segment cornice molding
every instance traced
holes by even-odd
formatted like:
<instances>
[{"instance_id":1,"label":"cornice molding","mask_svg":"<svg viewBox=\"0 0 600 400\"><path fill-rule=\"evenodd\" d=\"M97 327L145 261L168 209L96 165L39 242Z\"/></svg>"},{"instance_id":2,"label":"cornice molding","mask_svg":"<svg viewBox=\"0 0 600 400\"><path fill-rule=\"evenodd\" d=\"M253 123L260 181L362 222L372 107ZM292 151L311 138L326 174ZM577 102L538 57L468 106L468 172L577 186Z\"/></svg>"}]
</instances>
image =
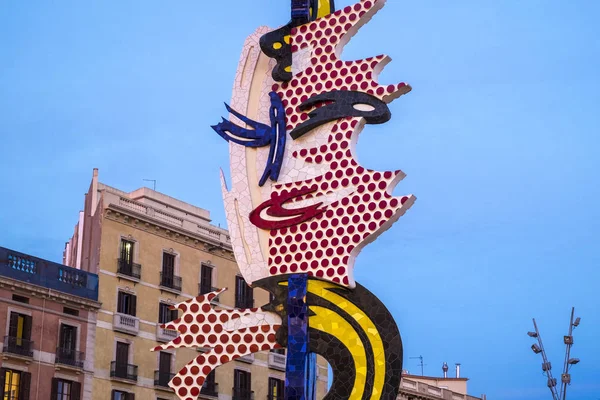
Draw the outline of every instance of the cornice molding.
<instances>
[{"instance_id":1,"label":"cornice molding","mask_svg":"<svg viewBox=\"0 0 600 400\"><path fill-rule=\"evenodd\" d=\"M231 245L197 234L188 231L153 219L145 215L136 213L131 210L111 203L105 208L104 213L105 218L157 236L165 238L178 243L230 261L235 261Z\"/></svg>"}]
</instances>

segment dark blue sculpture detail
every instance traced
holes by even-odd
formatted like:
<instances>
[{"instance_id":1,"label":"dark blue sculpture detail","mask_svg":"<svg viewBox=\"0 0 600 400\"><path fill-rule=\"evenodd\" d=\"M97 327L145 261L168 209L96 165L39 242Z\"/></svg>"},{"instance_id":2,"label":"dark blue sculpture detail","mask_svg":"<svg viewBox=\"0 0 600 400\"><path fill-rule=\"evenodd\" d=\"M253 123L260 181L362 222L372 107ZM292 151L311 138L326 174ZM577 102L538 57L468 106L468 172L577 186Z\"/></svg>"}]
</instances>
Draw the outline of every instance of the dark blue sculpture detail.
<instances>
[{"instance_id":1,"label":"dark blue sculpture detail","mask_svg":"<svg viewBox=\"0 0 600 400\"><path fill-rule=\"evenodd\" d=\"M226 110L254 129L243 128L224 118L223 121L216 125L211 127L224 139L246 147L262 147L270 145L270 149L269 156L265 170L259 182L260 187L264 185L267 179L277 181L280 172L284 154L286 141L286 132L285 111L281 99L274 91L269 94L271 100L270 117L271 126L252 120L234 110L226 103Z\"/></svg>"},{"instance_id":2,"label":"dark blue sculpture detail","mask_svg":"<svg viewBox=\"0 0 600 400\"><path fill-rule=\"evenodd\" d=\"M307 274L293 274L288 279L287 315L288 323L287 354L285 392L285 400L306 400L307 372L307 356L309 351L308 340L308 306L306 302L307 290Z\"/></svg>"}]
</instances>

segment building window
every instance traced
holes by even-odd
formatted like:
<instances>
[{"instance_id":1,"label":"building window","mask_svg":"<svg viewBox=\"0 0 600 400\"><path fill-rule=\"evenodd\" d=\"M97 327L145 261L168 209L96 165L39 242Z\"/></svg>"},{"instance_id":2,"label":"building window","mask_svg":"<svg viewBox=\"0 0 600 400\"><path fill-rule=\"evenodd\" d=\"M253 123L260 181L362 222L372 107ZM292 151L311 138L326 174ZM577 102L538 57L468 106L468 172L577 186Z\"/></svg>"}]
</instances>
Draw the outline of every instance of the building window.
<instances>
[{"instance_id":1,"label":"building window","mask_svg":"<svg viewBox=\"0 0 600 400\"><path fill-rule=\"evenodd\" d=\"M135 398L134 394L118 390L112 390L111 399L112 400L134 400Z\"/></svg>"},{"instance_id":2,"label":"building window","mask_svg":"<svg viewBox=\"0 0 600 400\"><path fill-rule=\"evenodd\" d=\"M215 374L215 370L212 370L206 377L206 378L201 389L201 394L208 396L214 397L218 397L218 385L216 382Z\"/></svg>"},{"instance_id":3,"label":"building window","mask_svg":"<svg viewBox=\"0 0 600 400\"><path fill-rule=\"evenodd\" d=\"M252 308L254 304L253 294L253 290L245 281L242 276L236 276L235 308Z\"/></svg>"},{"instance_id":4,"label":"building window","mask_svg":"<svg viewBox=\"0 0 600 400\"><path fill-rule=\"evenodd\" d=\"M52 383L52 391L51 400L79 400L81 393L81 385L79 382L75 382L56 378L53 378Z\"/></svg>"},{"instance_id":5,"label":"building window","mask_svg":"<svg viewBox=\"0 0 600 400\"><path fill-rule=\"evenodd\" d=\"M123 264L131 266L133 263L134 246L134 242L128 240L122 239L121 242L121 253L120 260L121 260Z\"/></svg>"},{"instance_id":6,"label":"building window","mask_svg":"<svg viewBox=\"0 0 600 400\"><path fill-rule=\"evenodd\" d=\"M120 255L118 263L117 273L123 275L131 277L137 279L141 279L141 265L134 263L134 242L128 240L122 239L121 242L121 248Z\"/></svg>"},{"instance_id":7,"label":"building window","mask_svg":"<svg viewBox=\"0 0 600 400\"><path fill-rule=\"evenodd\" d=\"M174 254L163 252L163 261L161 275L161 286L173 289L181 292L182 284L181 277L175 275L175 263L176 257Z\"/></svg>"},{"instance_id":8,"label":"building window","mask_svg":"<svg viewBox=\"0 0 600 400\"><path fill-rule=\"evenodd\" d=\"M29 396L31 376L30 373L2 368L0 370L0 399L5 400L29 400L30 396Z\"/></svg>"},{"instance_id":9,"label":"building window","mask_svg":"<svg viewBox=\"0 0 600 400\"><path fill-rule=\"evenodd\" d=\"M72 326L65 324L60 324L59 339L56 356L56 361L57 363L75 366L82 368L83 366L83 359L82 354L76 351L77 335L77 327Z\"/></svg>"},{"instance_id":10,"label":"building window","mask_svg":"<svg viewBox=\"0 0 600 400\"><path fill-rule=\"evenodd\" d=\"M27 297L14 294L12 296L12 300L15 301L27 304L29 304L29 298Z\"/></svg>"},{"instance_id":11,"label":"building window","mask_svg":"<svg viewBox=\"0 0 600 400\"><path fill-rule=\"evenodd\" d=\"M213 287L212 278L213 268L210 266L202 264L201 266L200 287L199 294L202 295L209 293L213 291Z\"/></svg>"},{"instance_id":12,"label":"building window","mask_svg":"<svg viewBox=\"0 0 600 400\"><path fill-rule=\"evenodd\" d=\"M280 379L270 377L268 383L268 400L284 400L284 381Z\"/></svg>"},{"instance_id":13,"label":"building window","mask_svg":"<svg viewBox=\"0 0 600 400\"><path fill-rule=\"evenodd\" d=\"M172 321L177 319L178 317L178 311L177 309L171 310L169 304L164 303L160 302L162 303L159 303L159 311L158 322L161 324L165 324Z\"/></svg>"},{"instance_id":14,"label":"building window","mask_svg":"<svg viewBox=\"0 0 600 400\"><path fill-rule=\"evenodd\" d=\"M159 352L159 369L155 373L155 378L154 382L155 386L168 387L168 385L173 376L171 373L171 366L172 354L164 352Z\"/></svg>"},{"instance_id":15,"label":"building window","mask_svg":"<svg viewBox=\"0 0 600 400\"><path fill-rule=\"evenodd\" d=\"M136 365L129 364L130 361L129 356L130 346L128 343L120 342L116 342L116 356L115 360L111 364L111 369L110 374L111 378L117 378L124 379L132 381L137 381L138 377L138 366Z\"/></svg>"},{"instance_id":16,"label":"building window","mask_svg":"<svg viewBox=\"0 0 600 400\"><path fill-rule=\"evenodd\" d=\"M136 296L130 293L119 291L118 293L118 297L117 312L123 314L132 316L136 316Z\"/></svg>"},{"instance_id":17,"label":"building window","mask_svg":"<svg viewBox=\"0 0 600 400\"><path fill-rule=\"evenodd\" d=\"M27 315L21 314L17 312L10 312L9 329L9 333L4 342L4 352L6 352L31 357L33 356L31 337L32 321L32 317Z\"/></svg>"},{"instance_id":18,"label":"building window","mask_svg":"<svg viewBox=\"0 0 600 400\"><path fill-rule=\"evenodd\" d=\"M66 314L74 316L79 316L79 310L67 307L64 307L63 309L63 313Z\"/></svg>"},{"instance_id":19,"label":"building window","mask_svg":"<svg viewBox=\"0 0 600 400\"><path fill-rule=\"evenodd\" d=\"M233 400L251 400L252 396L251 385L251 373L246 371L239 370L235 369L234 372Z\"/></svg>"}]
</instances>

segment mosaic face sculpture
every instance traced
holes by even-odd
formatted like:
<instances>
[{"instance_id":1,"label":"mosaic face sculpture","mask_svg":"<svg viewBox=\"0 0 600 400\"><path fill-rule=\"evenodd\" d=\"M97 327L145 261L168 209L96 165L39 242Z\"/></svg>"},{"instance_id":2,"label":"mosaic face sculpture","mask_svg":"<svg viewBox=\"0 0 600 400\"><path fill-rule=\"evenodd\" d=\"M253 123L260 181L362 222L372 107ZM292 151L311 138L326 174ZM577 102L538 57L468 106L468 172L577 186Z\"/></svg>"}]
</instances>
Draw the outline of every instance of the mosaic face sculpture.
<instances>
[{"instance_id":1,"label":"mosaic face sculpture","mask_svg":"<svg viewBox=\"0 0 600 400\"><path fill-rule=\"evenodd\" d=\"M292 19L286 26L273 30L263 27L247 38L241 56L230 105L225 105L231 116L212 128L229 143L232 181L229 189L221 175L224 201L233 248L240 271L249 285L266 289L273 294L273 301L259 308L228 310L214 309L210 301L225 289L178 304L183 316L164 327L180 331L178 338L153 350L184 347L210 349L192 361L173 378L170 385L181 399L196 399L208 373L218 366L247 354L283 347L287 348L285 400L312 398L306 390L306 360L309 353L319 354L329 362L333 371L333 384L325 399L395 399L399 388L402 365L402 342L394 320L383 304L365 288L355 282L353 274L354 260L363 247L392 225L416 201L413 195L395 197L390 194L404 175L401 171L374 171L361 166L356 159L355 146L364 125L386 123L391 117L388 103L411 90L407 84L380 85L376 76L390 60L386 55L355 61L343 61L341 55L344 44L384 5L384 0L364 0L334 12L333 2L325 0L292 0Z\"/></svg>"}]
</instances>

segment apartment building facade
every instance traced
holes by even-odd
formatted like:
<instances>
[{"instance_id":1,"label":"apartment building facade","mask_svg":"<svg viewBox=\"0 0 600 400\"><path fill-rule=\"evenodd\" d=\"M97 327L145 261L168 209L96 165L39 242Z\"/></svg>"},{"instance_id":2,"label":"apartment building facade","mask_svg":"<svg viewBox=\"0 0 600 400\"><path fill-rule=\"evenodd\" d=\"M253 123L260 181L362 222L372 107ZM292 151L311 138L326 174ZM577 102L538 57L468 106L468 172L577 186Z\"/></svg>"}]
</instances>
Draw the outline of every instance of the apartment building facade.
<instances>
[{"instance_id":1,"label":"apartment building facade","mask_svg":"<svg viewBox=\"0 0 600 400\"><path fill-rule=\"evenodd\" d=\"M177 337L177 332L163 329L159 325L177 318L177 311L169 310L171 305L225 286L230 289L220 295L214 306L247 308L269 303L269 293L261 289L251 289L239 274L227 230L211 225L209 212L147 188L127 193L98 182L98 171L94 170L93 177L73 236L65 246L64 263L99 275L99 301L103 304L98 314L95 353L94 399L130 400L135 399L177 399L167 384L173 375L200 353L203 349L180 349L176 351L149 352L159 342L167 342ZM241 400L282 399L285 370L285 354L273 352L258 354L236 360L220 367L210 375L203 387L200 398ZM319 360L317 390L321 398L325 394L327 383L327 364Z\"/></svg>"},{"instance_id":2,"label":"apartment building facade","mask_svg":"<svg viewBox=\"0 0 600 400\"><path fill-rule=\"evenodd\" d=\"M0 337L1 358L0 363L0 400L32 400L36 399L67 400L91 400L94 368L94 345L97 312L100 307L98 300L98 275L82 271L16 251L0 247L0 326L5 330Z\"/></svg>"}]
</instances>

